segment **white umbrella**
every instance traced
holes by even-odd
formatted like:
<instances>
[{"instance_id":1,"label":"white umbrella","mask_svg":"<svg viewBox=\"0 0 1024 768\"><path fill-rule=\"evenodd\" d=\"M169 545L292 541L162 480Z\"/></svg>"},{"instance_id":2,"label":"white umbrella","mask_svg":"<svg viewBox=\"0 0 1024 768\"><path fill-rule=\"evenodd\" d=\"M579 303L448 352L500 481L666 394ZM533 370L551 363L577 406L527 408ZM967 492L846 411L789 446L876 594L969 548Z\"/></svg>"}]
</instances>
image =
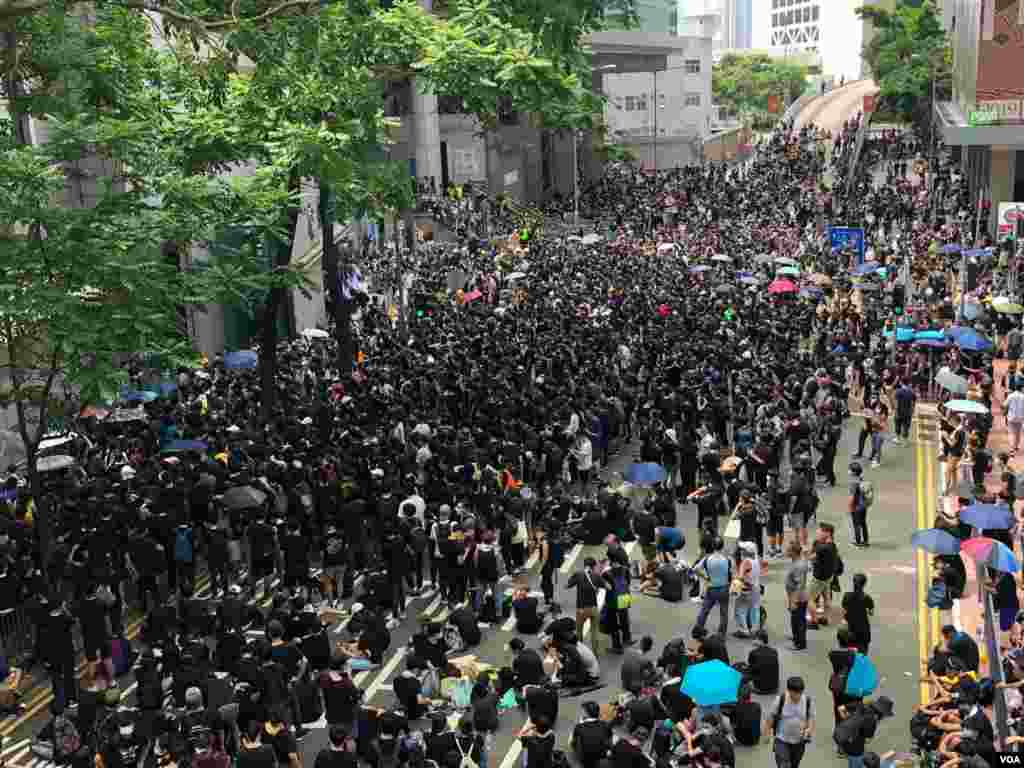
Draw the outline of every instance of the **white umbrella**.
<instances>
[{"instance_id":1,"label":"white umbrella","mask_svg":"<svg viewBox=\"0 0 1024 768\"><path fill-rule=\"evenodd\" d=\"M72 457L67 455L54 455L52 456L47 456L37 459L36 466L38 472L46 472L59 470L74 466L76 460Z\"/></svg>"},{"instance_id":2,"label":"white umbrella","mask_svg":"<svg viewBox=\"0 0 1024 768\"><path fill-rule=\"evenodd\" d=\"M674 246L673 243L666 242L661 244L657 247L658 252L665 252L673 250Z\"/></svg>"},{"instance_id":3,"label":"white umbrella","mask_svg":"<svg viewBox=\"0 0 1024 768\"><path fill-rule=\"evenodd\" d=\"M1011 298L1004 296L1000 296L992 299L992 305L1003 305L1011 303Z\"/></svg>"},{"instance_id":4,"label":"white umbrella","mask_svg":"<svg viewBox=\"0 0 1024 768\"><path fill-rule=\"evenodd\" d=\"M525 272L513 272L508 275L509 283L521 279L527 276Z\"/></svg>"},{"instance_id":5,"label":"white umbrella","mask_svg":"<svg viewBox=\"0 0 1024 768\"><path fill-rule=\"evenodd\" d=\"M798 262L792 258L786 257L779 257L774 260L775 263L789 266L797 266Z\"/></svg>"},{"instance_id":6,"label":"white umbrella","mask_svg":"<svg viewBox=\"0 0 1024 768\"><path fill-rule=\"evenodd\" d=\"M582 242L582 238L576 235L571 235L567 237L567 241L570 242Z\"/></svg>"},{"instance_id":7,"label":"white umbrella","mask_svg":"<svg viewBox=\"0 0 1024 768\"><path fill-rule=\"evenodd\" d=\"M591 233L584 236L581 242L585 245L592 245L602 241L603 237L599 234L595 233Z\"/></svg>"},{"instance_id":8,"label":"white umbrella","mask_svg":"<svg viewBox=\"0 0 1024 768\"><path fill-rule=\"evenodd\" d=\"M946 409L953 412L956 412L982 415L988 413L988 409L983 404L968 400L953 400L946 403Z\"/></svg>"},{"instance_id":9,"label":"white umbrella","mask_svg":"<svg viewBox=\"0 0 1024 768\"><path fill-rule=\"evenodd\" d=\"M712 257L712 261L723 263L732 263L732 258L726 255L722 254L717 254Z\"/></svg>"},{"instance_id":10,"label":"white umbrella","mask_svg":"<svg viewBox=\"0 0 1024 768\"><path fill-rule=\"evenodd\" d=\"M300 334L308 339L329 339L329 333L323 329L313 328L306 328Z\"/></svg>"}]
</instances>

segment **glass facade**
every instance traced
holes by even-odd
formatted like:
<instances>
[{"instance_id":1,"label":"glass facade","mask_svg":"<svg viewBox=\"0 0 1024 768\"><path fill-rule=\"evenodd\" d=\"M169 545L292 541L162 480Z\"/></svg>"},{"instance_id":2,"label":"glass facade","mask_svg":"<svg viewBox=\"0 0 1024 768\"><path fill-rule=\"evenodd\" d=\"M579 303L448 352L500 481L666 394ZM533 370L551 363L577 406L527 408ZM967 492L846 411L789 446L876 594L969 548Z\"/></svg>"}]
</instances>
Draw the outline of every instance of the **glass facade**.
<instances>
[{"instance_id":1,"label":"glass facade","mask_svg":"<svg viewBox=\"0 0 1024 768\"><path fill-rule=\"evenodd\" d=\"M753 47L753 0L735 0L735 42L734 47L738 49L748 49Z\"/></svg>"},{"instance_id":2,"label":"glass facade","mask_svg":"<svg viewBox=\"0 0 1024 768\"><path fill-rule=\"evenodd\" d=\"M678 0L636 0L635 5L639 23L637 27L629 30L648 34L677 36L678 32L679 6Z\"/></svg>"}]
</instances>

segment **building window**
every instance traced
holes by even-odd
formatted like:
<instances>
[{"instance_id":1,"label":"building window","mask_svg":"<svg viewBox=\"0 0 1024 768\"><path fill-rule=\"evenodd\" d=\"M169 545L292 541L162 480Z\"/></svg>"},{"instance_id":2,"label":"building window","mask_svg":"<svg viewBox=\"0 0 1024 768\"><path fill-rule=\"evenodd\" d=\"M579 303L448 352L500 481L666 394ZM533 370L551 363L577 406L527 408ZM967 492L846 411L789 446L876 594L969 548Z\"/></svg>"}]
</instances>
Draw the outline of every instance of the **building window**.
<instances>
[{"instance_id":1,"label":"building window","mask_svg":"<svg viewBox=\"0 0 1024 768\"><path fill-rule=\"evenodd\" d=\"M772 27L777 27L778 25L778 13L773 13L772 16Z\"/></svg>"},{"instance_id":2,"label":"building window","mask_svg":"<svg viewBox=\"0 0 1024 768\"><path fill-rule=\"evenodd\" d=\"M803 7L803 21L806 23L810 21L811 12L809 7Z\"/></svg>"},{"instance_id":3,"label":"building window","mask_svg":"<svg viewBox=\"0 0 1024 768\"><path fill-rule=\"evenodd\" d=\"M636 97L636 110L646 112L648 109L648 105L647 96L645 93L644 95Z\"/></svg>"},{"instance_id":4,"label":"building window","mask_svg":"<svg viewBox=\"0 0 1024 768\"><path fill-rule=\"evenodd\" d=\"M687 93L684 97L684 107L699 107L701 103L701 95L698 93Z\"/></svg>"},{"instance_id":5,"label":"building window","mask_svg":"<svg viewBox=\"0 0 1024 768\"><path fill-rule=\"evenodd\" d=\"M625 96L625 109L627 112L635 110L635 98L632 96Z\"/></svg>"},{"instance_id":6,"label":"building window","mask_svg":"<svg viewBox=\"0 0 1024 768\"><path fill-rule=\"evenodd\" d=\"M816 6L812 6L811 11L812 21L819 21L819 6L815 5Z\"/></svg>"},{"instance_id":7,"label":"building window","mask_svg":"<svg viewBox=\"0 0 1024 768\"><path fill-rule=\"evenodd\" d=\"M701 63L699 59L687 59L684 63L684 69L687 74L699 74L701 70Z\"/></svg>"}]
</instances>

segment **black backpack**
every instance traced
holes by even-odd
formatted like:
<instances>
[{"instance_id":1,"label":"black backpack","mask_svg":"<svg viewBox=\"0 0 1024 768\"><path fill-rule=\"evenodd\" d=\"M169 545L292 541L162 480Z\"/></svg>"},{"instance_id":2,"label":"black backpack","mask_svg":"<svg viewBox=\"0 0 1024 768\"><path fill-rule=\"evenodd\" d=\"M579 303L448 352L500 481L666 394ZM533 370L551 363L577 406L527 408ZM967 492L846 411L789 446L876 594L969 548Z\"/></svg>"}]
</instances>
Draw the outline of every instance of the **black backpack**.
<instances>
[{"instance_id":1,"label":"black backpack","mask_svg":"<svg viewBox=\"0 0 1024 768\"><path fill-rule=\"evenodd\" d=\"M489 549L487 550L478 550L477 559L477 568L479 576L483 581L490 582L494 582L499 579L497 555L494 550Z\"/></svg>"},{"instance_id":2,"label":"black backpack","mask_svg":"<svg viewBox=\"0 0 1024 768\"><path fill-rule=\"evenodd\" d=\"M452 527L450 523L437 523L437 537L438 549L442 555L447 556L456 554L458 550L456 543L451 537Z\"/></svg>"},{"instance_id":3,"label":"black backpack","mask_svg":"<svg viewBox=\"0 0 1024 768\"><path fill-rule=\"evenodd\" d=\"M565 555L564 550L564 546L561 540L552 538L549 542L549 558L554 568L560 568L564 563Z\"/></svg>"},{"instance_id":4,"label":"black backpack","mask_svg":"<svg viewBox=\"0 0 1024 768\"><path fill-rule=\"evenodd\" d=\"M422 526L416 525L410 530L409 537L410 546L414 553L420 554L426 549L428 541L428 535Z\"/></svg>"}]
</instances>

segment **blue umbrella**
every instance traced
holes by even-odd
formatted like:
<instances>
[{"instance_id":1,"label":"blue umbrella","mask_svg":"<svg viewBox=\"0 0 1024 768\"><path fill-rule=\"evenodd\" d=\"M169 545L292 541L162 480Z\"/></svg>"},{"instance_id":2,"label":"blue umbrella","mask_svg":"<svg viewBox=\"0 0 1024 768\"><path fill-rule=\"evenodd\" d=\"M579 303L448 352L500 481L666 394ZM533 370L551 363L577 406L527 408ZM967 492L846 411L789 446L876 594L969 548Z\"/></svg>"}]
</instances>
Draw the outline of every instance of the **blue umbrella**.
<instances>
[{"instance_id":1,"label":"blue umbrella","mask_svg":"<svg viewBox=\"0 0 1024 768\"><path fill-rule=\"evenodd\" d=\"M146 403L154 401L159 397L157 393L146 391L126 391L121 394L121 399L126 402L141 402Z\"/></svg>"},{"instance_id":2,"label":"blue umbrella","mask_svg":"<svg viewBox=\"0 0 1024 768\"><path fill-rule=\"evenodd\" d=\"M876 272L880 269L877 263L871 262L865 262L851 269L851 273L858 276L868 275Z\"/></svg>"},{"instance_id":3,"label":"blue umbrella","mask_svg":"<svg viewBox=\"0 0 1024 768\"><path fill-rule=\"evenodd\" d=\"M738 696L738 691L741 680L741 674L730 666L716 659L687 667L680 690L700 707L710 707L728 703L736 703Z\"/></svg>"},{"instance_id":4,"label":"blue umbrella","mask_svg":"<svg viewBox=\"0 0 1024 768\"><path fill-rule=\"evenodd\" d=\"M799 294L800 298L814 299L819 298L824 294L820 289L808 288L802 288Z\"/></svg>"},{"instance_id":5,"label":"blue umbrella","mask_svg":"<svg viewBox=\"0 0 1024 768\"><path fill-rule=\"evenodd\" d=\"M949 533L940 529L931 528L917 531L912 534L911 541L912 547L922 549L932 554L948 555L957 554L960 549L960 540Z\"/></svg>"},{"instance_id":6,"label":"blue umbrella","mask_svg":"<svg viewBox=\"0 0 1024 768\"><path fill-rule=\"evenodd\" d=\"M902 326L897 326L895 330L897 343L911 343L915 338L915 332L913 328ZM888 330L883 332L884 338L891 338L894 331Z\"/></svg>"},{"instance_id":7,"label":"blue umbrella","mask_svg":"<svg viewBox=\"0 0 1024 768\"><path fill-rule=\"evenodd\" d=\"M624 475L624 479L631 484L643 486L656 484L664 481L666 477L665 469L660 464L654 463L634 463L629 466Z\"/></svg>"},{"instance_id":8,"label":"blue umbrella","mask_svg":"<svg viewBox=\"0 0 1024 768\"><path fill-rule=\"evenodd\" d=\"M969 524L974 528L981 530L1008 530L1013 526L1014 518L1009 506L1004 504L975 504L960 510L959 515L960 520Z\"/></svg>"},{"instance_id":9,"label":"blue umbrella","mask_svg":"<svg viewBox=\"0 0 1024 768\"><path fill-rule=\"evenodd\" d=\"M915 341L915 346L928 348L943 349L947 346L946 342L944 340L934 339L923 339L917 338Z\"/></svg>"},{"instance_id":10,"label":"blue umbrella","mask_svg":"<svg viewBox=\"0 0 1024 768\"><path fill-rule=\"evenodd\" d=\"M758 285L760 281L756 277L750 276L741 276L738 281L739 282L746 285Z\"/></svg>"},{"instance_id":11,"label":"blue umbrella","mask_svg":"<svg viewBox=\"0 0 1024 768\"><path fill-rule=\"evenodd\" d=\"M917 331L914 338L919 341L929 341L936 340L945 342L945 336L943 330L925 330L921 331Z\"/></svg>"},{"instance_id":12,"label":"blue umbrella","mask_svg":"<svg viewBox=\"0 0 1024 768\"><path fill-rule=\"evenodd\" d=\"M255 369L258 364L258 356L256 352L251 350L242 350L225 354L224 359L225 368L230 369Z\"/></svg>"},{"instance_id":13,"label":"blue umbrella","mask_svg":"<svg viewBox=\"0 0 1024 768\"><path fill-rule=\"evenodd\" d=\"M992 342L985 337L970 329L964 329L954 337L957 345L963 350L979 352L990 350L993 346Z\"/></svg>"},{"instance_id":14,"label":"blue umbrella","mask_svg":"<svg viewBox=\"0 0 1024 768\"><path fill-rule=\"evenodd\" d=\"M945 244L940 249L942 253L947 254L957 253L961 251L962 247L958 244Z\"/></svg>"},{"instance_id":15,"label":"blue umbrella","mask_svg":"<svg viewBox=\"0 0 1024 768\"><path fill-rule=\"evenodd\" d=\"M174 440L161 450L164 452L185 452L189 451L206 452L208 447L205 442L197 440Z\"/></svg>"},{"instance_id":16,"label":"blue umbrella","mask_svg":"<svg viewBox=\"0 0 1024 768\"><path fill-rule=\"evenodd\" d=\"M847 675L846 695L856 698L861 698L871 695L874 691L878 684L878 674L871 660L862 653L857 653L850 670Z\"/></svg>"},{"instance_id":17,"label":"blue umbrella","mask_svg":"<svg viewBox=\"0 0 1024 768\"><path fill-rule=\"evenodd\" d=\"M695 274L702 273L713 269L709 266L705 265L699 265L690 268L689 271L691 274Z\"/></svg>"}]
</instances>

